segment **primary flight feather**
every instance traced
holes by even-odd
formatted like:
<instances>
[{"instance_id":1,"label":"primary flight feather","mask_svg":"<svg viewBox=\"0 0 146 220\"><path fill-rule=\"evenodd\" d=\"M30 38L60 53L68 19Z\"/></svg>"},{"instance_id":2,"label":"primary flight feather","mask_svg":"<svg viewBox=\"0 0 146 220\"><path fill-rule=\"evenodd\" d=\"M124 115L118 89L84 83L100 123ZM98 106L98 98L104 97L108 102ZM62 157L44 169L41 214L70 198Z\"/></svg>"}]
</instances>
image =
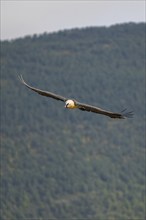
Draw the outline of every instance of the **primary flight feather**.
<instances>
[{"instance_id":1,"label":"primary flight feather","mask_svg":"<svg viewBox=\"0 0 146 220\"><path fill-rule=\"evenodd\" d=\"M81 110L84 111L94 112L95 113L105 115L110 117L111 118L117 118L122 119L129 118L133 116L132 112L127 112L125 108L121 113L119 113L107 111L103 109L90 105L82 103L79 102L73 99L69 99L57 94L55 94L51 92L46 91L38 89L27 84L24 80L22 76L19 76L20 81L27 87L33 91L36 92L41 95L44 96L48 97L65 102L65 107L69 109L76 109L76 108Z\"/></svg>"}]
</instances>

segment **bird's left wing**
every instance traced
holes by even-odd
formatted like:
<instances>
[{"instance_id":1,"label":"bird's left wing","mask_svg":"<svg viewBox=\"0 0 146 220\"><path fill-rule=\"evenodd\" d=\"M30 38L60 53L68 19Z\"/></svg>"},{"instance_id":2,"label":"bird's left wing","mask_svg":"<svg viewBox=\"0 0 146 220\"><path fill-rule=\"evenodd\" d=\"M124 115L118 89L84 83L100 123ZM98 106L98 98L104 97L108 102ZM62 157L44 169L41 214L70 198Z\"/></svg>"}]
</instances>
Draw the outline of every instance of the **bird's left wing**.
<instances>
[{"instance_id":1,"label":"bird's left wing","mask_svg":"<svg viewBox=\"0 0 146 220\"><path fill-rule=\"evenodd\" d=\"M99 114L105 115L110 117L113 118L125 119L125 118L129 117L129 118L133 116L132 112L127 112L125 108L121 113L119 113L107 111L97 107L91 105L83 104L85 103L76 102L77 107L81 110L86 111L93 112Z\"/></svg>"},{"instance_id":2,"label":"bird's left wing","mask_svg":"<svg viewBox=\"0 0 146 220\"><path fill-rule=\"evenodd\" d=\"M34 87L30 86L26 83L21 75L19 76L18 76L20 80L22 83L23 84L30 89L34 91L43 96L45 96L58 100L59 100L64 102L68 99L64 97L50 92L38 89Z\"/></svg>"}]
</instances>

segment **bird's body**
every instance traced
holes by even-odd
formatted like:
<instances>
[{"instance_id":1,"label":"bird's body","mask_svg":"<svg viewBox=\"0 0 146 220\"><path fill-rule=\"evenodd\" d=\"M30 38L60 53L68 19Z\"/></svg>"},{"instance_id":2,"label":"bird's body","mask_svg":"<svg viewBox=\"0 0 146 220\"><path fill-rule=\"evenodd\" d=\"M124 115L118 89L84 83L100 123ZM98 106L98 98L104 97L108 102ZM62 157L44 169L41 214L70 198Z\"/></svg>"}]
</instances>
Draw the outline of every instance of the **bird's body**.
<instances>
[{"instance_id":1,"label":"bird's body","mask_svg":"<svg viewBox=\"0 0 146 220\"><path fill-rule=\"evenodd\" d=\"M84 111L93 112L99 114L105 115L110 117L111 118L116 118L123 119L128 117L132 117L132 112L126 112L126 109L124 110L120 113L111 112L94 106L82 103L79 102L73 99L69 99L59 95L55 94L54 93L42 90L36 88L28 85L23 79L21 75L19 78L22 83L27 87L32 90L43 96L45 96L58 100L65 102L65 107L69 109L78 109Z\"/></svg>"}]
</instances>

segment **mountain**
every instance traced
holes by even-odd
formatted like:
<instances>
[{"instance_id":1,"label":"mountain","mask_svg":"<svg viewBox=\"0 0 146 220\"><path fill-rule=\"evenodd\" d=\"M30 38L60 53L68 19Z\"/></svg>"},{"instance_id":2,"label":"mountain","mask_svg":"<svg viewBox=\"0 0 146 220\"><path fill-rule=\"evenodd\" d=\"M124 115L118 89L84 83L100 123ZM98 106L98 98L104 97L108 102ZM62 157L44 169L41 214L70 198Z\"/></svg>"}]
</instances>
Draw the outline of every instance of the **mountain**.
<instances>
[{"instance_id":1,"label":"mountain","mask_svg":"<svg viewBox=\"0 0 146 220\"><path fill-rule=\"evenodd\" d=\"M103 220L107 219L118 220L136 219L145 220L145 214L145 104L145 27L145 23L126 23L107 27L92 27L60 31L55 33L28 36L10 41L1 41L1 167L1 203L3 220L32 219L98 219ZM17 78L21 74L27 83L38 88L49 91L112 111L119 112L126 108L135 112L133 119L116 120L97 114L75 110L68 110L64 108L64 103L41 96L23 86Z\"/></svg>"}]
</instances>

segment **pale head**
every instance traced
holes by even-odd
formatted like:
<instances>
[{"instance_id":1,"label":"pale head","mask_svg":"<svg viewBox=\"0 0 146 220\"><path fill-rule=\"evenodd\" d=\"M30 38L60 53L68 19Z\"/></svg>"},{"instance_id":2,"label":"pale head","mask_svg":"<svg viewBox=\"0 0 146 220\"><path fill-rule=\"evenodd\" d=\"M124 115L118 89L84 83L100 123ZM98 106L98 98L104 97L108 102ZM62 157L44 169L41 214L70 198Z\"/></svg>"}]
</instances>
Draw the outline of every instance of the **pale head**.
<instances>
[{"instance_id":1,"label":"pale head","mask_svg":"<svg viewBox=\"0 0 146 220\"><path fill-rule=\"evenodd\" d=\"M68 108L75 108L75 102L72 100L67 100L65 103L65 107Z\"/></svg>"}]
</instances>

